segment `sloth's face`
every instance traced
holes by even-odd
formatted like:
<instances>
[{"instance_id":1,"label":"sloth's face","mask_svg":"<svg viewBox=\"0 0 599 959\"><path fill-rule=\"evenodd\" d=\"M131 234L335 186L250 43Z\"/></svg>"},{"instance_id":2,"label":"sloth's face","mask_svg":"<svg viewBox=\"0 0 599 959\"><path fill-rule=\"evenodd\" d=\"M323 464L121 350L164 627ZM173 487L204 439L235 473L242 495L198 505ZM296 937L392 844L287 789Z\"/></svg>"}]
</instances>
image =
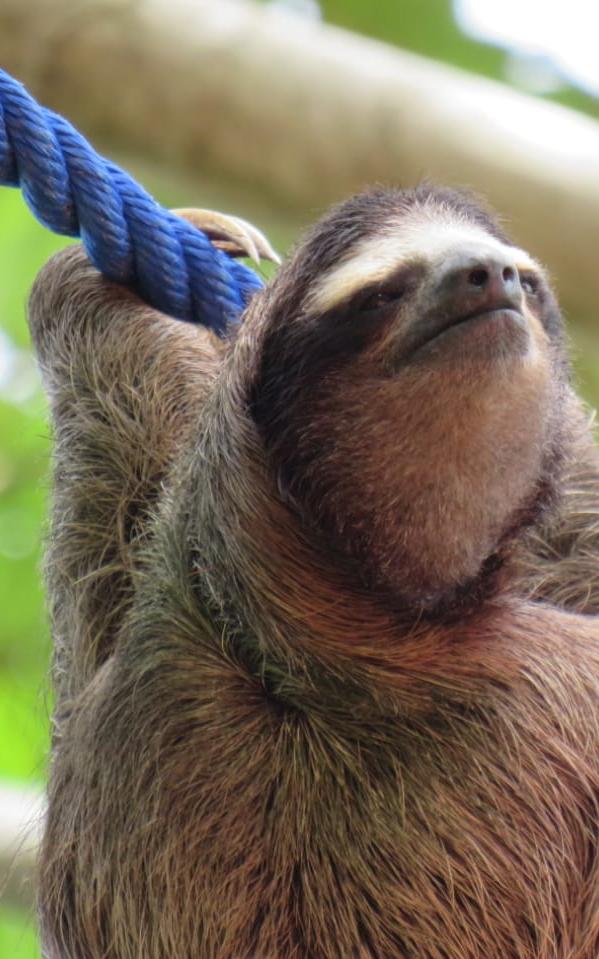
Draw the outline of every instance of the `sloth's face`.
<instances>
[{"instance_id":1,"label":"sloth's face","mask_svg":"<svg viewBox=\"0 0 599 959\"><path fill-rule=\"evenodd\" d=\"M325 273L309 291L303 306L307 323L314 317L329 351L335 338L342 340L340 355L355 338L358 353L366 353L391 375L411 365L435 367L449 363L509 363L532 366L538 364L550 338L560 329L559 315L541 267L526 252L492 236L482 228L444 211L417 210L383 233L363 240L344 260Z\"/></svg>"},{"instance_id":2,"label":"sloth's face","mask_svg":"<svg viewBox=\"0 0 599 959\"><path fill-rule=\"evenodd\" d=\"M482 570L519 528L534 521L537 507L555 485L555 464L559 458L561 405L567 381L560 313L541 267L524 251L510 244L493 224L433 198L382 217L307 282L290 312L291 297L271 328L265 328L261 364L253 399L254 414L284 491L306 520L326 535L328 542L358 561L368 583L385 585L409 605L437 607L478 579Z\"/></svg>"}]
</instances>

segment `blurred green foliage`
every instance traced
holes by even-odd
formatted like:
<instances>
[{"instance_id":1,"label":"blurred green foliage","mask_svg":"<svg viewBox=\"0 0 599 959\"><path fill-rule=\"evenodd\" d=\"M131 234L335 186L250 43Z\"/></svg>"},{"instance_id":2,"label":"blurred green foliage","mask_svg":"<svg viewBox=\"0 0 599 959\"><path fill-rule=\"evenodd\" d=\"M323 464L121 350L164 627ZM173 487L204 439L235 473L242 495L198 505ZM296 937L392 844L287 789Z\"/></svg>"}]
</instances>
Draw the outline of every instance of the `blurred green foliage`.
<instances>
[{"instance_id":1,"label":"blurred green foliage","mask_svg":"<svg viewBox=\"0 0 599 959\"><path fill-rule=\"evenodd\" d=\"M4 959L39 959L39 950L33 920L26 922L21 914L11 909L3 908L0 913L0 956Z\"/></svg>"},{"instance_id":2,"label":"blurred green foliage","mask_svg":"<svg viewBox=\"0 0 599 959\"><path fill-rule=\"evenodd\" d=\"M34 374L25 319L25 301L36 273L51 253L70 241L52 236L34 221L17 191L0 189L0 597L2 613L0 624L0 778L43 782L48 738L48 705L47 670L50 646L43 608L40 566L48 487L49 436L45 402ZM398 45L499 79L503 77L505 53L462 36L454 21L449 0L379 0L371 5L359 0L322 0L324 19ZM237 187L204 181L174 183L165 170L159 173L138 164L126 164L166 205L204 205L239 213L263 227L279 249L285 249L297 229L297 223L261 206ZM35 936L24 917L0 907L0 958L33 959L38 956ZM583 392L596 402L599 398L599 365L596 361L597 345L587 332L576 333L575 352L578 356ZM597 102L569 88L555 98L599 115Z\"/></svg>"}]
</instances>

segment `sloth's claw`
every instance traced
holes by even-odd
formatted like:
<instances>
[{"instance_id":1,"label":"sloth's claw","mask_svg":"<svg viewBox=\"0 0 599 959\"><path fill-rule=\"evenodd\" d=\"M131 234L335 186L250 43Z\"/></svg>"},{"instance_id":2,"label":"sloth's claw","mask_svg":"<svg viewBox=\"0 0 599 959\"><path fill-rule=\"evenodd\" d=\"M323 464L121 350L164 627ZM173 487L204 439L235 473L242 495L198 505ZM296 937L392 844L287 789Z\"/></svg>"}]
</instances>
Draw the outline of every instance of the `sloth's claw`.
<instances>
[{"instance_id":1,"label":"sloth's claw","mask_svg":"<svg viewBox=\"0 0 599 959\"><path fill-rule=\"evenodd\" d=\"M209 210L197 208L179 208L172 211L184 218L206 234L214 245L233 257L248 257L258 263L263 259L278 263L282 261L262 232L242 218Z\"/></svg>"}]
</instances>

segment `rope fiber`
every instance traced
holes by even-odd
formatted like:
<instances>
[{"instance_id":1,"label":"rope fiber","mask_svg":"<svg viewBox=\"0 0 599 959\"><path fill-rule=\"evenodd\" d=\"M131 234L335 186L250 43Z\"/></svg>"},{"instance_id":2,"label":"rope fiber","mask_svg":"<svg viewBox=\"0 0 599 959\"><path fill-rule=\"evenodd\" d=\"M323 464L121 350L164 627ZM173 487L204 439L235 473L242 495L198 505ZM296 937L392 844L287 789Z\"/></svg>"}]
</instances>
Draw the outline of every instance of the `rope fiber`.
<instances>
[{"instance_id":1,"label":"rope fiber","mask_svg":"<svg viewBox=\"0 0 599 959\"><path fill-rule=\"evenodd\" d=\"M35 217L52 232L80 238L92 263L108 279L132 289L151 306L178 319L202 324L223 337L231 324L236 323L251 294L263 285L256 273L213 246L205 234L185 220L159 205L129 174L96 152L85 138L63 117L39 105L21 83L0 69L0 184L19 188Z\"/></svg>"}]
</instances>

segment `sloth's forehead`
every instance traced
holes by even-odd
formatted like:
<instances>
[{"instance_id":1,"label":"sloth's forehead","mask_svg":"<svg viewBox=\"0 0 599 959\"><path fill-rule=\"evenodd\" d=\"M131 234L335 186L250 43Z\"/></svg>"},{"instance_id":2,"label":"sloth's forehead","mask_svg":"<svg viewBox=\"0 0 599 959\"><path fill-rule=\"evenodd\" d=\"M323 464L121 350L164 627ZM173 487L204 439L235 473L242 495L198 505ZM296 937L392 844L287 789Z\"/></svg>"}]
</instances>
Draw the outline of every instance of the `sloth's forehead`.
<instances>
[{"instance_id":1,"label":"sloth's forehead","mask_svg":"<svg viewBox=\"0 0 599 959\"><path fill-rule=\"evenodd\" d=\"M522 249L506 244L486 231L481 225L455 215L448 211L432 211L423 209L390 223L381 232L364 238L339 262L322 275L310 291L307 304L310 310L322 313L335 307L363 287L383 282L403 265L421 262L434 267L460 254L485 257L497 254L508 257L517 269L540 271L539 264Z\"/></svg>"}]
</instances>

